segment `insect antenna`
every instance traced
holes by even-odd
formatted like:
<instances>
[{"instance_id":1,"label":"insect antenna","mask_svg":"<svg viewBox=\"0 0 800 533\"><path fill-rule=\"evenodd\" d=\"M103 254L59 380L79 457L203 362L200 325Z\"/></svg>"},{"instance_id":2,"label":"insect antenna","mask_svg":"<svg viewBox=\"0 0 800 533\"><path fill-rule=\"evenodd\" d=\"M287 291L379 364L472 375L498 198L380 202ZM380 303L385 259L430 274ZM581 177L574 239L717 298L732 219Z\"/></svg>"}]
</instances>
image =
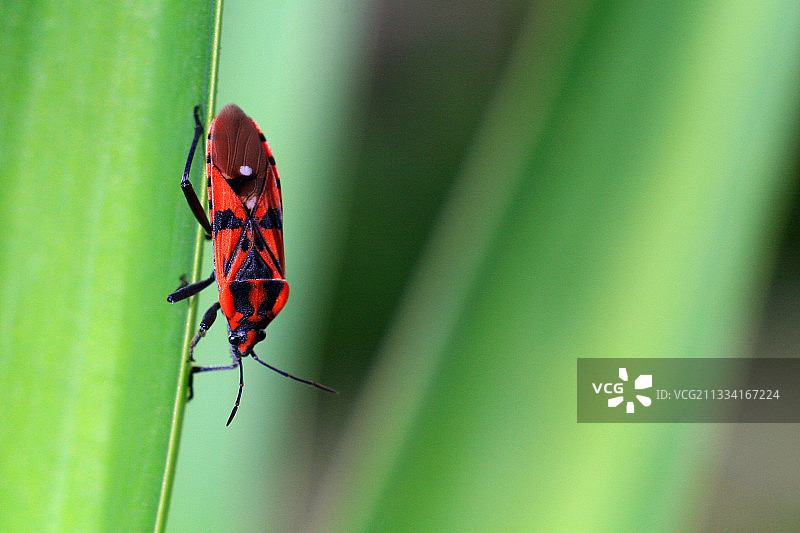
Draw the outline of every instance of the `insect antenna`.
<instances>
[{"instance_id":1,"label":"insect antenna","mask_svg":"<svg viewBox=\"0 0 800 533\"><path fill-rule=\"evenodd\" d=\"M231 423L238 409L240 402L243 386L243 365L240 357L237 359L238 365L240 372L240 379L239 388L235 404L230 415L226 425L227 426Z\"/></svg>"},{"instance_id":2,"label":"insect antenna","mask_svg":"<svg viewBox=\"0 0 800 533\"><path fill-rule=\"evenodd\" d=\"M294 376L267 363L258 358L254 352L250 351L249 355L255 360L264 366L282 375L291 379L305 384L310 385L330 393L337 394L339 393L331 388L313 381Z\"/></svg>"}]
</instances>

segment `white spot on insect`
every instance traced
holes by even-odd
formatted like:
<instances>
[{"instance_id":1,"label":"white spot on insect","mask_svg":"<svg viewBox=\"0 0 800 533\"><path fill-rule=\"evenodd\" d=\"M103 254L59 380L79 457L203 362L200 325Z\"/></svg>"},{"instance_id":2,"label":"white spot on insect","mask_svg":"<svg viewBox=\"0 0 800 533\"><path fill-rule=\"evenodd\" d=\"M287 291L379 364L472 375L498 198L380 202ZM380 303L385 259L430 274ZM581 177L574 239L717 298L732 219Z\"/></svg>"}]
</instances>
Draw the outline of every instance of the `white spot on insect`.
<instances>
[{"instance_id":1,"label":"white spot on insect","mask_svg":"<svg viewBox=\"0 0 800 533\"><path fill-rule=\"evenodd\" d=\"M239 169L240 174L244 176L250 176L252 173L252 168L246 165L242 165Z\"/></svg>"}]
</instances>

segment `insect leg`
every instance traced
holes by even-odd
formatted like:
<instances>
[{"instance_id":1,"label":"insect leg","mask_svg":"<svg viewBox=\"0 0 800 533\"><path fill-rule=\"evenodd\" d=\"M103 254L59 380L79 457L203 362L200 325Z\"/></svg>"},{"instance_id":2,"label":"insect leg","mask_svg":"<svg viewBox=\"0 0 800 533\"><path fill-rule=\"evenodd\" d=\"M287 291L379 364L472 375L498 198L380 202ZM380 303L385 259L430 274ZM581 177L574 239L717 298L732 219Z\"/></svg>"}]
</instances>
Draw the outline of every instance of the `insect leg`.
<instances>
[{"instance_id":1,"label":"insect leg","mask_svg":"<svg viewBox=\"0 0 800 533\"><path fill-rule=\"evenodd\" d=\"M336 390L310 380L294 376L267 363L258 358L254 352L250 351L249 355L255 360L264 366L284 376L299 382L307 384L331 393L338 394Z\"/></svg>"},{"instance_id":2,"label":"insect leg","mask_svg":"<svg viewBox=\"0 0 800 533\"><path fill-rule=\"evenodd\" d=\"M189 389L189 393L187 401L193 399L193 377L195 373L210 371L227 370L233 369L240 365L241 368L241 360L230 365L208 366L192 366L188 387ZM239 398L237 396L237 407Z\"/></svg>"},{"instance_id":3,"label":"insect leg","mask_svg":"<svg viewBox=\"0 0 800 533\"><path fill-rule=\"evenodd\" d=\"M231 354L233 359L233 363L229 365L201 366L195 365L192 369L193 373L210 371L227 370L234 369L239 365L241 361L241 357L234 351L235 347L231 346ZM207 311L206 315L208 315L214 307L214 306ZM220 306L216 306L217 310ZM193 345L197 344L195 341Z\"/></svg>"},{"instance_id":4,"label":"insect leg","mask_svg":"<svg viewBox=\"0 0 800 533\"><path fill-rule=\"evenodd\" d=\"M215 320L217 312L220 308L220 302L215 302L205 313L200 323L198 333L193 338L190 344L188 352L188 361L194 361L193 354L194 349L202 337L204 337L207 331L213 324ZM192 369L194 373L196 370Z\"/></svg>"},{"instance_id":5,"label":"insect leg","mask_svg":"<svg viewBox=\"0 0 800 533\"><path fill-rule=\"evenodd\" d=\"M187 159L181 183L181 188L188 203L195 217L206 232L206 237L210 238L212 233L212 229L206 213L199 200L189 179L189 175L192 163L199 139L203 131L203 126L198 115L199 106L195 106L194 111L195 127L193 139Z\"/></svg>"},{"instance_id":6,"label":"insect leg","mask_svg":"<svg viewBox=\"0 0 800 533\"><path fill-rule=\"evenodd\" d=\"M230 365L206 366L192 366L192 373L197 373L210 371L229 370L234 369L241 364L237 362Z\"/></svg>"},{"instance_id":7,"label":"insect leg","mask_svg":"<svg viewBox=\"0 0 800 533\"><path fill-rule=\"evenodd\" d=\"M188 358L189 361L194 361L193 354L193 350L200 340L211 326L216 318L216 314L220 307L219 302L215 302L206 312L201 320L198 333L195 335L190 343ZM193 366L189 377L188 388L188 395L187 402L193 398L193 377L195 372L204 371L200 369L213 370L216 368Z\"/></svg>"},{"instance_id":8,"label":"insect leg","mask_svg":"<svg viewBox=\"0 0 800 533\"><path fill-rule=\"evenodd\" d=\"M174 303L196 294L214 282L215 278L215 274L213 271L210 277L192 284L186 284L182 283L176 290L167 297L167 302ZM185 281L184 277L181 281Z\"/></svg>"},{"instance_id":9,"label":"insect leg","mask_svg":"<svg viewBox=\"0 0 800 533\"><path fill-rule=\"evenodd\" d=\"M226 425L227 426L231 423L239 407L243 386L243 366L240 357L236 356L236 360L230 365L208 366L192 366L192 377L190 377L190 394L189 399L191 399L193 392L191 387L194 373L210 371L226 370L233 369L237 367L239 368L240 377L239 388L233 409L232 410Z\"/></svg>"}]
</instances>

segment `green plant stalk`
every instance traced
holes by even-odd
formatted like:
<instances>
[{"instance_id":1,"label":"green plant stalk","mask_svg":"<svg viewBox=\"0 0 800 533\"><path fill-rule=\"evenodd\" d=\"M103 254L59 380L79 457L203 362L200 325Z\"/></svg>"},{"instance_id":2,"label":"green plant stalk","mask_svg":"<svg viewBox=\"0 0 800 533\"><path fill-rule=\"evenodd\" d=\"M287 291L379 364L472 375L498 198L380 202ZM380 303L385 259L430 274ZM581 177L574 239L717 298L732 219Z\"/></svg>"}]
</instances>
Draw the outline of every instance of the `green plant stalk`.
<instances>
[{"instance_id":1,"label":"green plant stalk","mask_svg":"<svg viewBox=\"0 0 800 533\"><path fill-rule=\"evenodd\" d=\"M185 356L181 361L169 438L164 474L158 506L154 532L159 533L165 530L176 467L181 432L188 392L188 385L191 374L192 363L187 356L191 342L197 330L196 322L198 297L194 295L190 300L186 320L183 345L181 353ZM215 4L208 90L205 125L209 125L213 117L215 102L218 72L223 0L216 0ZM192 281L196 281L200 278L205 232L199 224L195 233L195 245L193 254ZM203 186L205 182L205 166L202 162L206 139L202 135L198 145L202 170L199 191L200 205L207 206L207 187Z\"/></svg>"}]
</instances>

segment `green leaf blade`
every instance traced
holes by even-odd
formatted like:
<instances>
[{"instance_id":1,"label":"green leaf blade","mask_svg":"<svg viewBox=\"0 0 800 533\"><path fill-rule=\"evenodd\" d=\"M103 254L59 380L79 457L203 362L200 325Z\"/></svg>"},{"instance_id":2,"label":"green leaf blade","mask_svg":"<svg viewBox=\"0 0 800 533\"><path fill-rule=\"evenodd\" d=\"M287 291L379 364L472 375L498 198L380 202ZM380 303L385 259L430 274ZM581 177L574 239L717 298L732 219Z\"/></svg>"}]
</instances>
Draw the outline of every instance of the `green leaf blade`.
<instances>
[{"instance_id":1,"label":"green leaf blade","mask_svg":"<svg viewBox=\"0 0 800 533\"><path fill-rule=\"evenodd\" d=\"M206 100L208 80L208 42L214 14L209 5L193 2L145 2L128 9L121 5L41 1L15 9L3 24L2 44L16 43L4 65L17 75L4 77L2 103L4 123L0 149L7 156L0 172L1 205L6 227L0 241L2 247L0 293L7 304L0 311L3 355L0 383L4 398L0 418L6 430L0 436L0 501L5 509L25 510L0 516L0 530L66 531L147 530L153 526L162 480L179 367L186 311L185 303L171 306L165 301L181 274L189 272L193 232L177 186L192 129L191 107Z\"/></svg>"}]
</instances>

